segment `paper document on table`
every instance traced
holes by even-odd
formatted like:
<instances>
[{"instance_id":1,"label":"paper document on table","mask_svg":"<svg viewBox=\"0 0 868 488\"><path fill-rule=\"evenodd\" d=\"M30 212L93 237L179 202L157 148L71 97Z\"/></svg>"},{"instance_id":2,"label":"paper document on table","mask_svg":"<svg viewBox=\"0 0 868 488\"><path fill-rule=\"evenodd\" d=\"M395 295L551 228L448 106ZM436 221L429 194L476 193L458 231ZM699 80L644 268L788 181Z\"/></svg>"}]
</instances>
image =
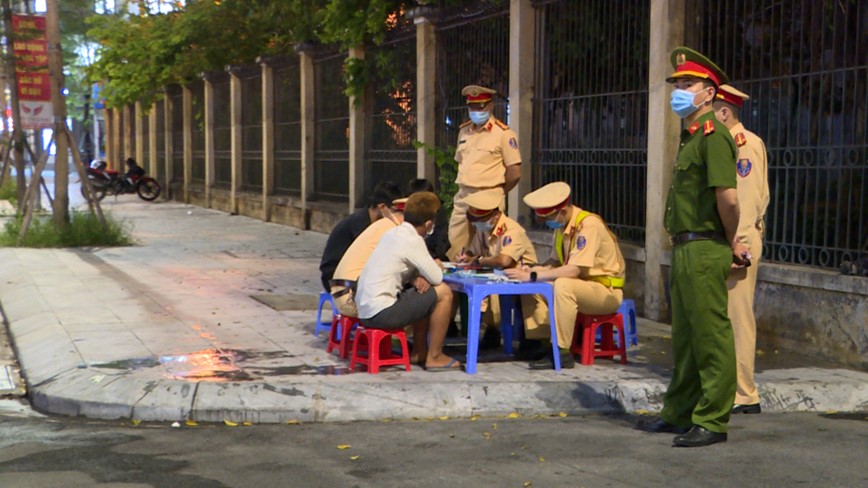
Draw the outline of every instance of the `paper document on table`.
<instances>
[{"instance_id":1,"label":"paper document on table","mask_svg":"<svg viewBox=\"0 0 868 488\"><path fill-rule=\"evenodd\" d=\"M489 273L474 273L472 276L475 278L487 279L485 280L500 282L519 283L519 280L509 278L500 270L495 270L495 272Z\"/></svg>"}]
</instances>

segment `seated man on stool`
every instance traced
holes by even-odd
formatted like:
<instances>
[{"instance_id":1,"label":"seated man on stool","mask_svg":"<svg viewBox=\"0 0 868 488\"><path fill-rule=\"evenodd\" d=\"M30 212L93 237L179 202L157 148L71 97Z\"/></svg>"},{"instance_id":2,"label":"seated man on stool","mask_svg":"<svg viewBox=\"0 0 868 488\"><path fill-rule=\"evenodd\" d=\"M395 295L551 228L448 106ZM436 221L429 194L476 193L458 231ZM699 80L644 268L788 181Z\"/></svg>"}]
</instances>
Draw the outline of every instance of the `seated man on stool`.
<instances>
[{"instance_id":1,"label":"seated man on stool","mask_svg":"<svg viewBox=\"0 0 868 488\"><path fill-rule=\"evenodd\" d=\"M540 266L526 266L505 271L508 276L524 281L552 281L555 306L554 316L556 321L561 368L572 368L576 362L569 351L573 338L577 313L596 315L616 313L623 299L622 289L624 282L625 262L618 245L617 240L600 217L571 204L569 186L562 182L554 182L526 195L523 200L534 212L537 218L544 220L547 227L553 230L553 251L547 262ZM529 323L543 323L548 313L546 305L541 300L534 311L535 320ZM553 358L546 357L530 363L531 369L552 369Z\"/></svg>"},{"instance_id":2,"label":"seated man on stool","mask_svg":"<svg viewBox=\"0 0 868 488\"><path fill-rule=\"evenodd\" d=\"M339 314L350 317L358 317L358 311L354 295L358 278L371 255L382 237L387 231L395 228L403 223L404 219L403 211L407 198L393 200L391 207L383 207L381 211L383 217L366 228L352 243L346 251L335 269L333 278L329 282L331 286L330 292Z\"/></svg>"},{"instance_id":3,"label":"seated man on stool","mask_svg":"<svg viewBox=\"0 0 868 488\"><path fill-rule=\"evenodd\" d=\"M520 264L532 266L538 264L534 247L522 226L499 210L504 198L503 191L499 188L478 191L468 196L464 200L468 207L466 216L471 228L469 232L470 239L469 248L459 253L456 258L457 263L472 263L482 267L506 269L515 267ZM483 319L486 328L482 341L483 347L496 347L500 345L499 325L501 320L498 296L491 296L482 303ZM520 299L528 304L521 309L531 312L535 303L540 297L524 294ZM533 320L533 316L527 316L525 320ZM538 326L531 326L531 330L536 330Z\"/></svg>"},{"instance_id":4,"label":"seated man on stool","mask_svg":"<svg viewBox=\"0 0 868 488\"><path fill-rule=\"evenodd\" d=\"M410 323L413 327L413 348L410 361L423 364L428 371L460 370L461 364L443 353L442 349L452 309L452 292L448 285L442 281L442 271L439 264L430 256L423 237L434 231L434 221L440 206L439 198L431 192L419 192L410 196L405 204L404 222L399 226L386 232L372 253L359 278L356 301L362 326L387 330L402 329Z\"/></svg>"}]
</instances>

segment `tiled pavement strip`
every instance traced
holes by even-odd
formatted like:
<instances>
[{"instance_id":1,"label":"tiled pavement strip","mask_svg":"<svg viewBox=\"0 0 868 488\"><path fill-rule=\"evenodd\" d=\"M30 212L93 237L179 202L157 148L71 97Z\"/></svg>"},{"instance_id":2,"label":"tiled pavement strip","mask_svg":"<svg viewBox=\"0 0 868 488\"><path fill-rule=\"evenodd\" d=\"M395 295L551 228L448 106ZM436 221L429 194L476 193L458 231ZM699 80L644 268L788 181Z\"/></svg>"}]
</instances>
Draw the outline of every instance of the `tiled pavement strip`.
<instances>
[{"instance_id":1,"label":"tiled pavement strip","mask_svg":"<svg viewBox=\"0 0 868 488\"><path fill-rule=\"evenodd\" d=\"M483 358L476 376L459 372L429 373L415 366L410 373L393 368L376 375L347 371L347 362L325 352L325 338L312 336L316 298L319 291L318 264L326 235L177 203L145 203L132 196L105 200L103 207L115 217L132 224L139 246L120 248L45 250L0 248L0 299L33 406L44 412L110 419L278 422L486 416L575 414L584 412L659 411L668 378L666 354L668 326L642 319L639 323L640 346L631 348L626 367L608 360L562 372L527 370L526 364L495 357ZM868 411L868 373L836 368L788 367L768 368L758 374L764 409L775 411ZM284 304L275 309L262 302Z\"/></svg>"}]
</instances>

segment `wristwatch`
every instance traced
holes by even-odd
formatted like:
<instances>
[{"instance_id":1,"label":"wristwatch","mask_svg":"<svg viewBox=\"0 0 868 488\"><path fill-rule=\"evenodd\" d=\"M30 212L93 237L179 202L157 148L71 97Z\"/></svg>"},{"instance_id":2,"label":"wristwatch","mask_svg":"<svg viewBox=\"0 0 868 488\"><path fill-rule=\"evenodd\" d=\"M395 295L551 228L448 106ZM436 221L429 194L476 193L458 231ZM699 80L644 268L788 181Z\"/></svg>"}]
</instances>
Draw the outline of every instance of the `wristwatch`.
<instances>
[{"instance_id":1,"label":"wristwatch","mask_svg":"<svg viewBox=\"0 0 868 488\"><path fill-rule=\"evenodd\" d=\"M530 281L532 282L536 282L537 280L537 272L535 271L531 271L530 274Z\"/></svg>"}]
</instances>

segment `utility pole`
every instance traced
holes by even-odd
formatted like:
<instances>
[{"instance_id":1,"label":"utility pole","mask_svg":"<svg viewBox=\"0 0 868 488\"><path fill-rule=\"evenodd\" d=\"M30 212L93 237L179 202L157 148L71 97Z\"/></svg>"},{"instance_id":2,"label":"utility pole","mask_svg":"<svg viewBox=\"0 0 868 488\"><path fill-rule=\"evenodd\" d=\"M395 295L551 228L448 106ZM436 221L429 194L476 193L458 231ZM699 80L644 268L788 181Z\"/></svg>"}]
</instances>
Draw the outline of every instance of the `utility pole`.
<instances>
[{"instance_id":1,"label":"utility pole","mask_svg":"<svg viewBox=\"0 0 868 488\"><path fill-rule=\"evenodd\" d=\"M59 8L56 0L47 0L46 35L48 47L48 58L52 103L54 114L53 130L55 135L55 177L54 181L55 195L53 214L55 226L59 228L65 227L69 222L69 168L68 157L70 138L65 136L67 129L66 123L67 113L65 99L62 92L64 81L62 53L60 40L59 19Z\"/></svg>"}]
</instances>

